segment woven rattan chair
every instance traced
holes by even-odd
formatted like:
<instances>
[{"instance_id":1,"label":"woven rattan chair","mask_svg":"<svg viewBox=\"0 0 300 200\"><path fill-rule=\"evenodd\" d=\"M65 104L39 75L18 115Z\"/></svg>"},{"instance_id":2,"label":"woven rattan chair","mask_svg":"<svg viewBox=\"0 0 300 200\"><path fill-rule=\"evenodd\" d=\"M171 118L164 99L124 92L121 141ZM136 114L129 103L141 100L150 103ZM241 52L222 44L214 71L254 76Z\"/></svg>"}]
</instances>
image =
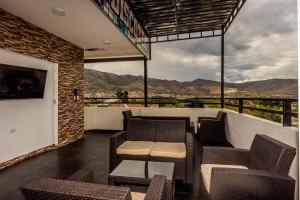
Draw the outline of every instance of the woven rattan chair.
<instances>
[{"instance_id":1,"label":"woven rattan chair","mask_svg":"<svg viewBox=\"0 0 300 200\"><path fill-rule=\"evenodd\" d=\"M295 180L288 176L289 170L296 153L296 149L278 141L265 135L256 135L251 147L250 150L238 149L226 147L203 147L203 155L201 169L203 183L201 185L200 191L205 192L204 196L206 196L210 199L217 200L233 199L238 200L264 200L268 199L277 200L294 200ZM205 185L203 165L211 164L226 165L223 167L221 166L212 168L211 172L210 187L210 191L207 191L207 188L203 189ZM224 168L229 165L234 165L247 167L249 169L233 168Z\"/></svg>"},{"instance_id":2,"label":"woven rattan chair","mask_svg":"<svg viewBox=\"0 0 300 200\"><path fill-rule=\"evenodd\" d=\"M89 200L135 200L134 196L128 187L124 187L105 185L90 183L93 182L93 174L91 170L80 170L65 180L61 180L46 178L44 178L33 181L26 185L20 188L21 191L26 200L69 200L82 200L80 199ZM157 175L153 177L150 185L147 190L144 200L166 200L166 193L165 182L166 180L164 176L157 176Z\"/></svg>"},{"instance_id":3,"label":"woven rattan chair","mask_svg":"<svg viewBox=\"0 0 300 200\"><path fill-rule=\"evenodd\" d=\"M153 120L166 120L171 121L169 120L174 120L179 121L177 120L182 120L185 122L186 132L192 133L196 132L195 131L194 123L191 123L190 118L191 117L177 116L133 116L132 112L131 110L127 110L122 112L123 118L123 130L126 131L127 129L127 127L128 119L137 118Z\"/></svg>"},{"instance_id":4,"label":"woven rattan chair","mask_svg":"<svg viewBox=\"0 0 300 200\"><path fill-rule=\"evenodd\" d=\"M222 146L228 144L225 134L225 120L227 115L225 112L219 111L216 118L208 117L199 117L198 120L197 131L196 138L203 144L208 145L212 144L213 145L220 145Z\"/></svg>"},{"instance_id":5,"label":"woven rattan chair","mask_svg":"<svg viewBox=\"0 0 300 200\"><path fill-rule=\"evenodd\" d=\"M110 172L113 171L122 160L141 160L148 161L175 162L175 179L181 180L185 183L193 183L193 137L192 133L186 133L185 124L184 120L160 120L138 119L129 119L128 124L127 131L124 131L117 133L110 138L110 168L109 166ZM138 155L118 154L117 151L118 147L126 141L146 141L170 143L185 143L185 148L186 154L185 158L163 157L155 156L151 156L148 154L142 155Z\"/></svg>"}]
</instances>

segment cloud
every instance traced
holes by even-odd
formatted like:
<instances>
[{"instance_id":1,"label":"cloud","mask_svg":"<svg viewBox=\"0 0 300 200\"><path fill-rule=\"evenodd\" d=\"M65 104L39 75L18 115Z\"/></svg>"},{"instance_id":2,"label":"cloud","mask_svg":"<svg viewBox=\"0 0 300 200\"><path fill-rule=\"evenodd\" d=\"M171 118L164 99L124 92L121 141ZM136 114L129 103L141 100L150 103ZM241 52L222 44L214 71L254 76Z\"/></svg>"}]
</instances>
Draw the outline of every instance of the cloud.
<instances>
[{"instance_id":1,"label":"cloud","mask_svg":"<svg viewBox=\"0 0 300 200\"><path fill-rule=\"evenodd\" d=\"M294 0L266 0L262 1L247 1L243 8L225 35L225 80L228 82L240 82L267 79L276 78L297 78L297 2ZM152 59L149 63L149 76L155 78L184 81L191 81L199 78L220 81L220 47L221 43L220 38L207 38L203 39L188 40L166 43L153 44L152 53ZM126 74L143 75L143 62L137 62L133 63L91 64L87 66L97 69L118 74Z\"/></svg>"}]
</instances>

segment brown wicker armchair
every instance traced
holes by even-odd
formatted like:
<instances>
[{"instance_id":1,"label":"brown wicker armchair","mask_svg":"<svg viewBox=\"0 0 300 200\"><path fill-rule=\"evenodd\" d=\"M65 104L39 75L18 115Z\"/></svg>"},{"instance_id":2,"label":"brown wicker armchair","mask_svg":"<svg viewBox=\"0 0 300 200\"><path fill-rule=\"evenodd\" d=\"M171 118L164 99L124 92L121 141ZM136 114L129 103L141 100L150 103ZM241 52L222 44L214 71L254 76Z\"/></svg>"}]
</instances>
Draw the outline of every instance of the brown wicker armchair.
<instances>
[{"instance_id":1,"label":"brown wicker armchair","mask_svg":"<svg viewBox=\"0 0 300 200\"><path fill-rule=\"evenodd\" d=\"M68 199L73 200L79 200L83 199L88 200L139 200L137 193L132 193L128 187L122 187L116 186L104 185L89 183L93 181L92 170L80 170L65 180L61 180L46 178L39 179L32 182L20 188L21 191L26 200L64 200ZM145 195L144 200L166 200L166 193L165 182L166 180L164 176L158 176L154 176L148 189ZM139 194L143 196L143 194Z\"/></svg>"},{"instance_id":2,"label":"brown wicker armchair","mask_svg":"<svg viewBox=\"0 0 300 200\"><path fill-rule=\"evenodd\" d=\"M122 160L137 160L169 162L175 162L175 179L180 180L186 183L193 183L193 137L192 133L186 133L185 124L184 120L159 120L137 119L129 119L128 124L127 131L124 131L117 133L110 138L110 163L109 171L113 171ZM178 154L168 155L158 152L163 148L169 148L181 151ZM121 148L127 148L128 151L121 151ZM125 146L130 143L134 143L131 145ZM129 149L133 147L133 149Z\"/></svg>"},{"instance_id":3,"label":"brown wicker armchair","mask_svg":"<svg viewBox=\"0 0 300 200\"><path fill-rule=\"evenodd\" d=\"M241 200L263 200L267 199L278 200L294 200L295 180L288 176L289 170L296 153L296 149L278 141L265 135L256 135L250 150L238 149L223 147L203 147L203 155L201 168L202 182L200 191L204 192L206 194L200 194L201 197L205 196L209 199L218 200L232 199Z\"/></svg>"},{"instance_id":4,"label":"brown wicker armchair","mask_svg":"<svg viewBox=\"0 0 300 200\"><path fill-rule=\"evenodd\" d=\"M228 143L226 139L225 132L225 120L227 115L225 112L219 111L216 118L208 117L199 117L198 119L197 132L196 137L202 144L209 145L219 145L223 146L223 145L227 146Z\"/></svg>"}]
</instances>

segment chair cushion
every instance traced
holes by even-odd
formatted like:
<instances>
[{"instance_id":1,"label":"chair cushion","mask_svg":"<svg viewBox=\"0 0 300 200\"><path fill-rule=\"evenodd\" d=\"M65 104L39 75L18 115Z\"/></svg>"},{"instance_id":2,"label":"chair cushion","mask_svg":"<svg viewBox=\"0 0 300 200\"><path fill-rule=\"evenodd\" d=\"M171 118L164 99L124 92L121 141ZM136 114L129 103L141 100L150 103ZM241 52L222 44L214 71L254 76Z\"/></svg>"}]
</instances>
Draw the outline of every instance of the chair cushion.
<instances>
[{"instance_id":1,"label":"chair cushion","mask_svg":"<svg viewBox=\"0 0 300 200\"><path fill-rule=\"evenodd\" d=\"M184 143L175 143L159 142L155 142L150 152L150 156L157 157L161 157L178 158L185 158L186 156L186 147Z\"/></svg>"},{"instance_id":2,"label":"chair cushion","mask_svg":"<svg viewBox=\"0 0 300 200\"><path fill-rule=\"evenodd\" d=\"M120 145L117 149L117 154L134 155L149 155L151 149L154 144L154 142L146 141L125 141L124 143Z\"/></svg>"},{"instance_id":3,"label":"chair cushion","mask_svg":"<svg viewBox=\"0 0 300 200\"><path fill-rule=\"evenodd\" d=\"M147 194L135 192L131 192L131 194L132 200L144 200L146 195Z\"/></svg>"},{"instance_id":4,"label":"chair cushion","mask_svg":"<svg viewBox=\"0 0 300 200\"><path fill-rule=\"evenodd\" d=\"M138 118L129 118L127 122L127 139L130 141L155 141L155 121L151 120L146 120Z\"/></svg>"},{"instance_id":5,"label":"chair cushion","mask_svg":"<svg viewBox=\"0 0 300 200\"><path fill-rule=\"evenodd\" d=\"M180 143L185 143L186 139L186 132L185 121L183 120L156 120L155 123L155 134L156 132L155 141L157 142L161 142Z\"/></svg>"},{"instance_id":6,"label":"chair cushion","mask_svg":"<svg viewBox=\"0 0 300 200\"><path fill-rule=\"evenodd\" d=\"M259 170L267 171L278 174L283 175L288 175L290 168L292 162L296 153L296 148L292 147L266 135L262 135L258 134L255 137L252 143L249 154L249 168Z\"/></svg>"},{"instance_id":7,"label":"chair cushion","mask_svg":"<svg viewBox=\"0 0 300 200\"><path fill-rule=\"evenodd\" d=\"M244 169L248 169L247 167L239 165L228 165L212 164L202 164L201 167L201 172L204 184L208 193L210 193L210 187L211 179L212 169L215 168L229 168Z\"/></svg>"}]
</instances>

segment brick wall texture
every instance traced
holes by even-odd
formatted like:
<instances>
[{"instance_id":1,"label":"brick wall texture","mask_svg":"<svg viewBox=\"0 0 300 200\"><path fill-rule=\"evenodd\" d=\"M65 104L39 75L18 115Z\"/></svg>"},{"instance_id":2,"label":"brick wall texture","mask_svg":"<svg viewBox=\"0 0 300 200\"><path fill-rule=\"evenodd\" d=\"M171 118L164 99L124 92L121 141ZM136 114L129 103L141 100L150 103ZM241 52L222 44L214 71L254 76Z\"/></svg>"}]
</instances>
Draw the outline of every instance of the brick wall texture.
<instances>
[{"instance_id":1,"label":"brick wall texture","mask_svg":"<svg viewBox=\"0 0 300 200\"><path fill-rule=\"evenodd\" d=\"M82 49L64 40L9 13L0 9L0 48L20 53L26 55L56 63L58 64L58 137L59 147L66 145L83 137L84 133L84 104L83 100L84 84L84 54ZM73 89L75 86L78 90L80 99L75 102L73 95ZM0 164L0 169L15 162L10 161L9 162ZM25 159L32 154L24 155ZM22 161L23 157L15 159ZM44 152L44 150L40 150L37 152ZM32 155L36 155L35 151ZM49 150L49 147L44 148Z\"/></svg>"}]
</instances>

